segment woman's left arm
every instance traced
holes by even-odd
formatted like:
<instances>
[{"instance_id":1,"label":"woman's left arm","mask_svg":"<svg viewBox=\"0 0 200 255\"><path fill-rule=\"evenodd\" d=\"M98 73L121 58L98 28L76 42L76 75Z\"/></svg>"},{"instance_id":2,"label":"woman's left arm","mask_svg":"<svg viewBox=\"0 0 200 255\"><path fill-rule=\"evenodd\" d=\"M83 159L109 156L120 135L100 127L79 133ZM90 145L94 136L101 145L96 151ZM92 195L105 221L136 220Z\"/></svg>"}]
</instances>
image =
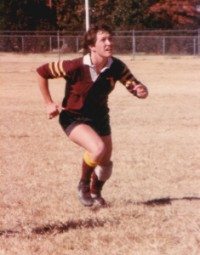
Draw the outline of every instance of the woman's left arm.
<instances>
[{"instance_id":1,"label":"woman's left arm","mask_svg":"<svg viewBox=\"0 0 200 255\"><path fill-rule=\"evenodd\" d=\"M140 83L133 81L127 81L125 85L129 92L131 93L135 96L141 99L145 99L148 95L149 94L148 91L147 87L141 83Z\"/></svg>"}]
</instances>

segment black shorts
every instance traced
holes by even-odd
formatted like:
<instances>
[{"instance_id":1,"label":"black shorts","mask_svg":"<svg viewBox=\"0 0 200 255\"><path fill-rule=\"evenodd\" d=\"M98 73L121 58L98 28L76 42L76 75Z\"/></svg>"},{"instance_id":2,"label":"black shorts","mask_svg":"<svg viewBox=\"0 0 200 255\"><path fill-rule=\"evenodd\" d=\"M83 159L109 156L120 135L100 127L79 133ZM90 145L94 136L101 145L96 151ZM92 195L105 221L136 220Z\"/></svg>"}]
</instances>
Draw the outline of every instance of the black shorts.
<instances>
[{"instance_id":1,"label":"black shorts","mask_svg":"<svg viewBox=\"0 0 200 255\"><path fill-rule=\"evenodd\" d=\"M78 114L74 114L67 111L62 111L60 114L59 121L60 125L67 135L69 135L72 130L77 124L82 123L86 124L93 128L100 136L106 136L111 134L110 119L109 114L99 115L98 114L94 117L86 117Z\"/></svg>"}]
</instances>

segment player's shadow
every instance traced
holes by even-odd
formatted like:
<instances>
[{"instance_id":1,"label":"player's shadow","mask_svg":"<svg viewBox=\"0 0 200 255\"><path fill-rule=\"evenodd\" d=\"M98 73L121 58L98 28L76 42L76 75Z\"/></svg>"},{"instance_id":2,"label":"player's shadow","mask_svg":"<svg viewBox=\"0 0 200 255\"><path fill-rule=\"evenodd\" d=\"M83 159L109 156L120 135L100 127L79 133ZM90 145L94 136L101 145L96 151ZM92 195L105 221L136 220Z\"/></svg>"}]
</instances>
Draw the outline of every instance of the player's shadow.
<instances>
[{"instance_id":1,"label":"player's shadow","mask_svg":"<svg viewBox=\"0 0 200 255\"><path fill-rule=\"evenodd\" d=\"M45 234L54 234L54 233L58 234L62 233L67 232L70 230L72 230L84 228L88 228L92 229L98 227L102 227L106 224L106 220L102 220L97 218L94 219L90 218L89 219L81 220L82 219L76 220L70 220L64 223L58 222L58 223L41 226L33 228L31 232L32 232L32 234L42 235Z\"/></svg>"},{"instance_id":2,"label":"player's shadow","mask_svg":"<svg viewBox=\"0 0 200 255\"><path fill-rule=\"evenodd\" d=\"M169 205L173 203L171 202L178 201L200 201L200 197L192 196L190 197L185 197L177 198L165 197L153 199L144 201L136 202L136 204L141 204L149 206L160 206ZM133 203L135 203L134 201Z\"/></svg>"},{"instance_id":3,"label":"player's shadow","mask_svg":"<svg viewBox=\"0 0 200 255\"><path fill-rule=\"evenodd\" d=\"M62 233L67 232L70 230L80 229L85 228L91 229L99 227L104 227L108 222L113 225L119 224L120 220L120 219L116 218L112 220L110 219L104 219L104 220L97 218L90 218L88 219L68 220L67 222L61 223L63 222L58 222L51 224L42 225L31 229L29 229L28 233L25 229L15 230L10 229L4 230L0 230L0 236L7 237L5 238L10 237L18 235L31 236L33 235L58 234ZM175 198L165 197L159 198L143 201L138 201L138 202L131 200L125 201L126 205L131 204L137 205L154 206L161 206L170 205L175 201L200 201L200 197L190 196L192 197L187 197ZM112 207L111 205L108 207Z\"/></svg>"},{"instance_id":4,"label":"player's shadow","mask_svg":"<svg viewBox=\"0 0 200 255\"><path fill-rule=\"evenodd\" d=\"M84 228L93 229L99 227L104 227L106 223L110 222L109 223L113 224L117 224L116 220L104 220L96 218L89 218L89 219L82 220L84 219L74 220L68 220L67 222L61 223L63 222L58 222L51 224L42 225L37 227L32 228L27 231L23 228L19 230L10 229L4 230L0 230L0 237L2 236L8 238L8 237L12 237L18 235L30 236L35 235L43 235L48 234L46 235L53 234L59 234L67 232L70 230L80 229Z\"/></svg>"}]
</instances>

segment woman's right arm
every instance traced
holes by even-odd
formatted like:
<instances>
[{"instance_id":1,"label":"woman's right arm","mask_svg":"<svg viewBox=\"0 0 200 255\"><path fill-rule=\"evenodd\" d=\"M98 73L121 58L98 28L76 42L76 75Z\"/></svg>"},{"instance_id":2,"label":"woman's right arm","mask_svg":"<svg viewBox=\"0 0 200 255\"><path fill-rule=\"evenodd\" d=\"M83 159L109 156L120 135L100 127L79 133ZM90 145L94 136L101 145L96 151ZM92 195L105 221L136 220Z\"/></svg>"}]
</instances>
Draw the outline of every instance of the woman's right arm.
<instances>
[{"instance_id":1,"label":"woman's right arm","mask_svg":"<svg viewBox=\"0 0 200 255\"><path fill-rule=\"evenodd\" d=\"M47 79L43 77L38 73L37 74L38 78L38 82L39 86L44 102L46 106L47 117L50 119L54 118L55 117L59 114L59 110L60 106L54 102L52 98L49 90L49 86L48 79Z\"/></svg>"}]
</instances>

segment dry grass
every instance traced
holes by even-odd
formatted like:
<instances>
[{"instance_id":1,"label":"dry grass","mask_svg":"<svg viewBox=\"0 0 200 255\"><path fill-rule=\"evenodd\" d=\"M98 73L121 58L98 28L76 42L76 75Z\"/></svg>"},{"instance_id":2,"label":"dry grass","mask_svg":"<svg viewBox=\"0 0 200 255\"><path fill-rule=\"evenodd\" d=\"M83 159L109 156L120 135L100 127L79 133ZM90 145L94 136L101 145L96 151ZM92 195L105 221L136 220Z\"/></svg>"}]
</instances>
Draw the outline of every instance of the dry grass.
<instances>
[{"instance_id":1,"label":"dry grass","mask_svg":"<svg viewBox=\"0 0 200 255\"><path fill-rule=\"evenodd\" d=\"M111 115L114 149L113 155L114 167L114 172L104 189L104 195L109 204L108 208L98 210L85 208L78 202L76 189L80 174L80 165L83 151L68 141L55 119L48 122L45 115L44 106L36 83L35 68L45 62L52 61L56 57L49 55L17 55L0 53L0 97L1 101L0 122L0 136L1 140L0 151L0 193L0 255L92 255L196 255L200 254L200 126L199 118L200 100L200 58L189 56L176 57L160 56L137 56L134 61L128 56L121 56L138 78L148 85L151 94L147 100L139 100L132 97L119 83L110 98ZM50 84L56 101L61 101L64 88L63 80L58 80Z\"/></svg>"}]
</instances>

